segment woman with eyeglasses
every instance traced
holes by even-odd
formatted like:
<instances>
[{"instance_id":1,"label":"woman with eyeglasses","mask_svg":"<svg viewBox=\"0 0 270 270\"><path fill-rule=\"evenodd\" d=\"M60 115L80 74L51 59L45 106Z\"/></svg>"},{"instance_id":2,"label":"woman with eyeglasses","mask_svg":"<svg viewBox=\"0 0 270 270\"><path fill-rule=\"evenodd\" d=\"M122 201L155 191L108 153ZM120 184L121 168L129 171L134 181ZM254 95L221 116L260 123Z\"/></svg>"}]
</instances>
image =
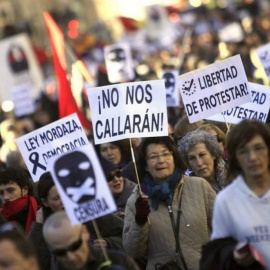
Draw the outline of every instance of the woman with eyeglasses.
<instances>
[{"instance_id":1,"label":"woman with eyeglasses","mask_svg":"<svg viewBox=\"0 0 270 270\"><path fill-rule=\"evenodd\" d=\"M182 139L178 141L178 148L182 156L188 165L188 166L191 171L190 175L201 177L206 179L216 193L217 193L225 187L226 167L225 161L222 158L222 153L216 137L209 133L203 130L195 130L186 134Z\"/></svg>"},{"instance_id":2,"label":"woman with eyeglasses","mask_svg":"<svg viewBox=\"0 0 270 270\"><path fill-rule=\"evenodd\" d=\"M122 172L122 170L111 162L101 157L100 158L100 162L105 175L108 182L109 187L113 196L118 209L116 214L123 219L125 215L125 209L127 201L136 185L136 184L123 177Z\"/></svg>"},{"instance_id":3,"label":"woman with eyeglasses","mask_svg":"<svg viewBox=\"0 0 270 270\"><path fill-rule=\"evenodd\" d=\"M134 258L140 258L145 257L147 260L146 270L158 269L166 264L170 267L174 266L192 270L198 269L201 252L201 246L209 240L211 229L212 208L215 197L215 193L210 186L204 179L196 177L188 177L183 175L186 167L171 137L167 136L165 137L156 137L146 138L142 141L137 162L137 167L140 181L141 193L139 187L135 188L127 203L125 213L123 237L123 242L126 253Z\"/></svg>"},{"instance_id":4,"label":"woman with eyeglasses","mask_svg":"<svg viewBox=\"0 0 270 270\"><path fill-rule=\"evenodd\" d=\"M243 120L230 131L227 140L227 148L229 153L228 168L228 180L230 184L218 194L214 206L212 240L205 250L202 265L206 262L215 254L216 258L223 257L228 269L258 269L270 269L270 162L270 130L269 125L255 120ZM264 267L257 268L254 257L255 251L260 262L265 261ZM201 269L215 269L215 267L207 268Z\"/></svg>"}]
</instances>

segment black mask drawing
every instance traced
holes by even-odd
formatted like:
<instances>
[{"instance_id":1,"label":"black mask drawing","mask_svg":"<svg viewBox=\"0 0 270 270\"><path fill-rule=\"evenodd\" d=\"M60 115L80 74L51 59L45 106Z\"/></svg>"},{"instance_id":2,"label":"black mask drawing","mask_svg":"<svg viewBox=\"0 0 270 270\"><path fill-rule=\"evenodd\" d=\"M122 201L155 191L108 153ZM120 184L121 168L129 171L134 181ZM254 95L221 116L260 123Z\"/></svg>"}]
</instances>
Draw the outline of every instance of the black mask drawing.
<instances>
[{"instance_id":1,"label":"black mask drawing","mask_svg":"<svg viewBox=\"0 0 270 270\"><path fill-rule=\"evenodd\" d=\"M75 151L70 153L59 158L55 163L54 168L55 174L60 184L69 198L76 203L82 203L86 201L94 199L96 195L96 183L95 176L92 164L87 155L79 151Z\"/></svg>"}]
</instances>

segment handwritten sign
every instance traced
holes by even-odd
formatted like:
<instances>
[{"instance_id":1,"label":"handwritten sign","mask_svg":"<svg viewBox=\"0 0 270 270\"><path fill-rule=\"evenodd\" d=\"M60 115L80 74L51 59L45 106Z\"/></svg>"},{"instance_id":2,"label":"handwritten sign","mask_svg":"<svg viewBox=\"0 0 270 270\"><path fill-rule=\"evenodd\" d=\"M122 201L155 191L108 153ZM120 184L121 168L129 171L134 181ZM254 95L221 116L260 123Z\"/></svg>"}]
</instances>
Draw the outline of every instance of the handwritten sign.
<instances>
[{"instance_id":1,"label":"handwritten sign","mask_svg":"<svg viewBox=\"0 0 270 270\"><path fill-rule=\"evenodd\" d=\"M98 144L128 138L159 136L168 135L168 127L165 84L163 80L154 80L152 81L136 82L93 88L88 88L87 91L91 110L95 143Z\"/></svg>"},{"instance_id":2,"label":"handwritten sign","mask_svg":"<svg viewBox=\"0 0 270 270\"><path fill-rule=\"evenodd\" d=\"M16 142L25 162L30 173L34 181L38 181L41 175L42 174L47 171L47 167L49 160L55 156L58 156L88 144L89 142L84 132L76 113L69 116L61 119L43 127L27 134L17 139Z\"/></svg>"},{"instance_id":3,"label":"handwritten sign","mask_svg":"<svg viewBox=\"0 0 270 270\"><path fill-rule=\"evenodd\" d=\"M251 99L249 92L247 79L241 59L239 55L237 55L195 71L184 74L178 77L179 83L179 87L189 121L191 123L201 120L239 105L250 101Z\"/></svg>"}]
</instances>

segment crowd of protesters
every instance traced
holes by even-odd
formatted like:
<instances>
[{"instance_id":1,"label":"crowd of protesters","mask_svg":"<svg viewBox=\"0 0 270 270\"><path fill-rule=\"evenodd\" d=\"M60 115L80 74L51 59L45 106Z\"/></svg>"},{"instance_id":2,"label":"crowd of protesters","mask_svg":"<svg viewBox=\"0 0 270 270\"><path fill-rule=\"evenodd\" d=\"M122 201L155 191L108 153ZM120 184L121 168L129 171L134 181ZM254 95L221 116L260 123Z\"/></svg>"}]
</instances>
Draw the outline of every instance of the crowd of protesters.
<instances>
[{"instance_id":1,"label":"crowd of protesters","mask_svg":"<svg viewBox=\"0 0 270 270\"><path fill-rule=\"evenodd\" d=\"M57 112L57 101L45 92L37 102L37 110L35 114L18 119L2 113L0 128L1 135L0 166L0 269L82 270L91 269L139 269L143 270L182 269L186 270L235 269L270 269L270 221L268 215L270 208L270 133L269 120L264 123L254 120L245 120L230 127L222 123L205 120L190 124L182 103L177 108L168 108L169 136L133 139L135 167L128 139L95 145L96 152L117 208L116 212L79 225L72 225L50 172L44 173L37 183L33 182L15 141L19 137L58 119ZM141 52L133 47L134 62L137 63L135 81L158 79L161 68L176 69L182 74L240 53L249 82L269 85L268 80L256 61L254 50L270 41L270 5L257 1L249 1L245 9L207 9L202 7L194 11L195 20L190 37L184 43L184 35L179 35L170 47L148 40L148 45L153 48ZM94 56L97 48L93 44L78 53L74 45L78 57L87 61L95 61L96 72L95 86L110 84L103 61L97 61ZM221 40L218 34L220 29L231 22L240 23L244 37L239 41L232 40L228 41ZM94 143L91 131L87 132L89 140ZM143 65L148 68L142 73L138 67ZM87 103L83 102L85 111L89 109Z\"/></svg>"}]
</instances>

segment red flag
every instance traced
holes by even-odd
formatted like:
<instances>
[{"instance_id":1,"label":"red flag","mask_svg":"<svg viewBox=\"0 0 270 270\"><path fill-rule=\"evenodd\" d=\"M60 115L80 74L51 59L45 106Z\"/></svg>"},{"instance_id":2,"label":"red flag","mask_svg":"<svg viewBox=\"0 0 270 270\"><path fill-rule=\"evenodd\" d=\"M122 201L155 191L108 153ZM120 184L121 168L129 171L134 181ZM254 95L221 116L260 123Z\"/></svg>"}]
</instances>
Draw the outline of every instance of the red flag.
<instances>
[{"instance_id":1,"label":"red flag","mask_svg":"<svg viewBox=\"0 0 270 270\"><path fill-rule=\"evenodd\" d=\"M134 19L126 17L121 16L119 17L118 18L122 24L123 26L126 31L137 31L139 28L139 22Z\"/></svg>"},{"instance_id":2,"label":"red flag","mask_svg":"<svg viewBox=\"0 0 270 270\"><path fill-rule=\"evenodd\" d=\"M43 14L45 22L47 27L49 39L52 48L54 65L57 80L59 95L58 94L59 117L61 118L65 117L71 114L76 112L81 123L83 127L88 129L92 129L92 124L88 121L84 115L80 110L77 105L71 90L70 84L67 78L66 69L67 66L65 57L64 40L64 36L62 32L51 16L48 12L44 12Z\"/></svg>"}]
</instances>

